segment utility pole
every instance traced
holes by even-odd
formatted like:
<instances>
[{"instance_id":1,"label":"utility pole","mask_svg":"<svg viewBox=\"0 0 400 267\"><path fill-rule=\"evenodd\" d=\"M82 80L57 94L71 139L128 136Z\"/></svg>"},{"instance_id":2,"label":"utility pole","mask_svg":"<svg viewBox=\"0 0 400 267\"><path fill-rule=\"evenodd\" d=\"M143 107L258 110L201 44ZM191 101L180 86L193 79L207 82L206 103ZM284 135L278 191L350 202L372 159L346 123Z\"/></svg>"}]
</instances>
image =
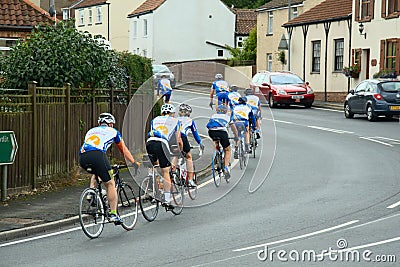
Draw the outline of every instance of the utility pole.
<instances>
[{"instance_id":1,"label":"utility pole","mask_svg":"<svg viewBox=\"0 0 400 267\"><path fill-rule=\"evenodd\" d=\"M290 35L288 31L288 71L290 71L290 53L291 45L290 47L291 41L291 33ZM288 0L288 21L292 20L291 19L291 0Z\"/></svg>"}]
</instances>

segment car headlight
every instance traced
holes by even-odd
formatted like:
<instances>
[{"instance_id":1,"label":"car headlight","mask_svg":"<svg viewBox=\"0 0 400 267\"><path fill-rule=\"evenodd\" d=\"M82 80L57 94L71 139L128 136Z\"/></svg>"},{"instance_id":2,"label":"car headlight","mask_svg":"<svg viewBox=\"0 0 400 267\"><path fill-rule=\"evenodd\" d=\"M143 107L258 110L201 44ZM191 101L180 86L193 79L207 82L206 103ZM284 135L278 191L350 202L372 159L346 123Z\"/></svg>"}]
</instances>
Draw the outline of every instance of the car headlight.
<instances>
[{"instance_id":1,"label":"car headlight","mask_svg":"<svg viewBox=\"0 0 400 267\"><path fill-rule=\"evenodd\" d=\"M307 93L308 94L313 94L314 93L312 89L310 88L308 88Z\"/></svg>"},{"instance_id":2,"label":"car headlight","mask_svg":"<svg viewBox=\"0 0 400 267\"><path fill-rule=\"evenodd\" d=\"M287 95L287 92L281 89L279 89L278 92L278 94L283 95Z\"/></svg>"}]
</instances>

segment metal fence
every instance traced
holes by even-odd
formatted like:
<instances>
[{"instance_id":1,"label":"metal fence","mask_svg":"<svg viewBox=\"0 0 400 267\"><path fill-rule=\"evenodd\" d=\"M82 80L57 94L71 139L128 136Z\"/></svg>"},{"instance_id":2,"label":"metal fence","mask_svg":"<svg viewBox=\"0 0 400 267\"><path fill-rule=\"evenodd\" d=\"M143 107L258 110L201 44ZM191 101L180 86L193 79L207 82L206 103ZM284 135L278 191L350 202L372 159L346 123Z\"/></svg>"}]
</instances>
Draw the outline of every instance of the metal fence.
<instances>
[{"instance_id":1,"label":"metal fence","mask_svg":"<svg viewBox=\"0 0 400 267\"><path fill-rule=\"evenodd\" d=\"M133 96L135 96L135 113L131 114L134 133L127 136L130 141L136 147L128 147L133 153L144 150L144 133L148 127L148 117L141 114L152 114L154 96L152 91L146 94L140 93L135 94L135 90L131 89L120 91L112 89L72 89L68 83L62 88L52 88L36 87L36 82L30 82L27 90L0 89L0 131L10 130L15 132L18 145L18 151L14 164L7 166L7 193L11 195L20 191L35 188L41 183L50 179L54 179L58 175L69 171L78 164L78 152L87 130L96 125L98 114L102 112L112 112L117 119L116 128L122 132L125 113ZM110 150L110 157L122 159L117 149Z\"/></svg>"}]
</instances>

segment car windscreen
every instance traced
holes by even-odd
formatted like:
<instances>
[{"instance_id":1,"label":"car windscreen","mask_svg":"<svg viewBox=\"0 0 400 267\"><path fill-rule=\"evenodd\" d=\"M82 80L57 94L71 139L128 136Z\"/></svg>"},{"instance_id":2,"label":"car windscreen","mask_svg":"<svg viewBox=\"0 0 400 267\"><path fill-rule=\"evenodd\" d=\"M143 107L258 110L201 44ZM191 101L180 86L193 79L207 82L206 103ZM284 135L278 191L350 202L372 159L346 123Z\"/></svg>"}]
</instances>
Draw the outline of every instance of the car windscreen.
<instances>
[{"instance_id":1,"label":"car windscreen","mask_svg":"<svg viewBox=\"0 0 400 267\"><path fill-rule=\"evenodd\" d=\"M270 76L271 82L271 84L276 85L295 84L301 84L305 83L297 76L292 74L286 74L284 75L272 75Z\"/></svg>"},{"instance_id":2,"label":"car windscreen","mask_svg":"<svg viewBox=\"0 0 400 267\"><path fill-rule=\"evenodd\" d=\"M164 72L162 73L169 73L170 71L167 66L163 65L154 65L151 67L153 67L153 71L154 75L156 73Z\"/></svg>"},{"instance_id":3,"label":"car windscreen","mask_svg":"<svg viewBox=\"0 0 400 267\"><path fill-rule=\"evenodd\" d=\"M400 81L395 81L391 82L385 82L380 84L381 87L383 91L388 92L400 92Z\"/></svg>"}]
</instances>

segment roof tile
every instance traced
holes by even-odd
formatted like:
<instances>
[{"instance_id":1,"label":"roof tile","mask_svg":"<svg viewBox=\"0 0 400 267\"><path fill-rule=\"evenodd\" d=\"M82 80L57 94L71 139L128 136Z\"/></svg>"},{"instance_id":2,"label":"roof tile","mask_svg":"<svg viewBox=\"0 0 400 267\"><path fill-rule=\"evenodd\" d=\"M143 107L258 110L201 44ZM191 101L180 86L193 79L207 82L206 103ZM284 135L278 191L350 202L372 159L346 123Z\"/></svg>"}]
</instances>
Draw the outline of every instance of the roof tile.
<instances>
[{"instance_id":1,"label":"roof tile","mask_svg":"<svg viewBox=\"0 0 400 267\"><path fill-rule=\"evenodd\" d=\"M254 9L233 9L233 11L236 15L236 28L235 30L237 34L249 34L251 30L252 30L256 27L257 23L257 14Z\"/></svg>"},{"instance_id":2,"label":"roof tile","mask_svg":"<svg viewBox=\"0 0 400 267\"><path fill-rule=\"evenodd\" d=\"M352 0L327 0L324 1L295 18L282 25L285 26L289 26L307 24L317 23L317 22L330 20L344 18L349 17L352 12Z\"/></svg>"},{"instance_id":3,"label":"roof tile","mask_svg":"<svg viewBox=\"0 0 400 267\"><path fill-rule=\"evenodd\" d=\"M108 1L106 0L85 0L83 1L75 6L74 5L74 9L82 8L90 6L101 5L99 4L104 4ZM128 1L126 0L118 0L121 1Z\"/></svg>"},{"instance_id":4,"label":"roof tile","mask_svg":"<svg viewBox=\"0 0 400 267\"><path fill-rule=\"evenodd\" d=\"M288 0L271 0L271 1L263 5L256 10L260 10L267 9L272 9L277 8L284 7L288 6ZM300 4L304 2L306 0L292 0L291 3L291 5Z\"/></svg>"},{"instance_id":5,"label":"roof tile","mask_svg":"<svg viewBox=\"0 0 400 267\"><path fill-rule=\"evenodd\" d=\"M0 26L17 26L32 27L39 24L40 22L49 23L53 23L54 19L44 10L34 4L28 0L0 0Z\"/></svg>"},{"instance_id":6,"label":"roof tile","mask_svg":"<svg viewBox=\"0 0 400 267\"><path fill-rule=\"evenodd\" d=\"M129 16L132 16L140 14L145 13L156 10L157 8L163 4L166 0L148 0L143 3L136 9L129 14Z\"/></svg>"}]
</instances>

